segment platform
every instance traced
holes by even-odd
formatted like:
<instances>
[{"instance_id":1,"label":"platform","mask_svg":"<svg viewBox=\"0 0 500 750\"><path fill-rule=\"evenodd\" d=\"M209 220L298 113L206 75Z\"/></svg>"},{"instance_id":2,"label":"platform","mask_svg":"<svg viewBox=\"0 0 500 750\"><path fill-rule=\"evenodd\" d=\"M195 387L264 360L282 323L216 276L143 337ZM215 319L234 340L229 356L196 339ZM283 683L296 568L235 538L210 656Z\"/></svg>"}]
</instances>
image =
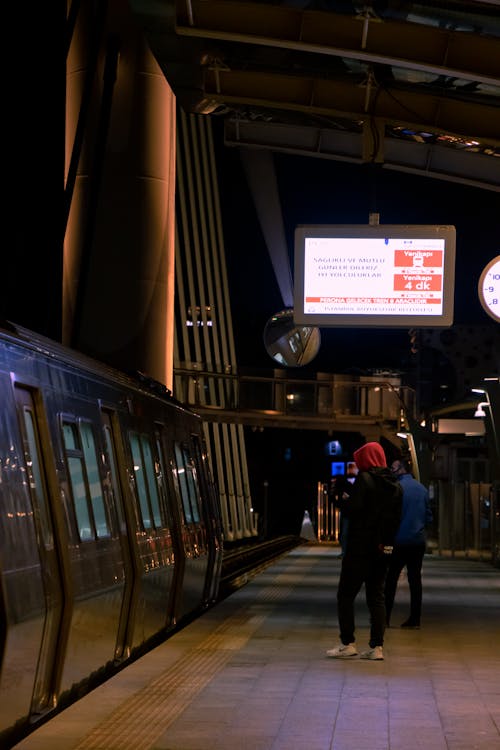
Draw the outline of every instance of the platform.
<instances>
[{"instance_id":1,"label":"platform","mask_svg":"<svg viewBox=\"0 0 500 750\"><path fill-rule=\"evenodd\" d=\"M284 555L237 592L17 744L18 750L500 750L500 570L482 561L428 557L424 559L424 599L422 629L407 631L397 627L408 615L409 594L406 579L401 579L392 618L394 625L386 632L385 661L339 660L326 658L325 651L337 643L336 590L341 563L336 546L310 542ZM368 620L363 590L357 600L357 642L361 649L368 644Z\"/></svg>"}]
</instances>

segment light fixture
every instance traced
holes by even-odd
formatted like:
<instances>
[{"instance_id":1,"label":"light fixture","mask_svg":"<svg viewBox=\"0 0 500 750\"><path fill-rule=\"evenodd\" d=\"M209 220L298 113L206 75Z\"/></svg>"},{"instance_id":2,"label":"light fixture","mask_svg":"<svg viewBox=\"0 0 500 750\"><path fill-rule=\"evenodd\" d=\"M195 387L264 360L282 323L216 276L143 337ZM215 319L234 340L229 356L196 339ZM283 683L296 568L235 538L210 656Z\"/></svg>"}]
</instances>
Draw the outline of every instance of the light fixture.
<instances>
[{"instance_id":1,"label":"light fixture","mask_svg":"<svg viewBox=\"0 0 500 750\"><path fill-rule=\"evenodd\" d=\"M408 439L408 434L405 432L396 432L397 436L403 439Z\"/></svg>"},{"instance_id":2,"label":"light fixture","mask_svg":"<svg viewBox=\"0 0 500 750\"><path fill-rule=\"evenodd\" d=\"M471 392L481 394L486 394L486 391L483 389L477 388L473 388L472 387Z\"/></svg>"},{"instance_id":3,"label":"light fixture","mask_svg":"<svg viewBox=\"0 0 500 750\"><path fill-rule=\"evenodd\" d=\"M488 406L489 406L488 402L480 402L477 406L476 410L474 414L474 417L485 417L486 415L484 411L483 407Z\"/></svg>"}]
</instances>

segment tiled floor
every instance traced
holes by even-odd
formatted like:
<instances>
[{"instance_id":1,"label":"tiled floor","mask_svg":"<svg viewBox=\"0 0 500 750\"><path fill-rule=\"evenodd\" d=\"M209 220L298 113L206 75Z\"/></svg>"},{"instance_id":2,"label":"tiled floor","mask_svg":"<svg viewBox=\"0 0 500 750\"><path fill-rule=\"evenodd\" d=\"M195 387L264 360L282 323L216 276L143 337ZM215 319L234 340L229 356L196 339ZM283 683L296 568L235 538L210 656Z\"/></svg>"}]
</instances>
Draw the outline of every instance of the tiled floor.
<instances>
[{"instance_id":1,"label":"tiled floor","mask_svg":"<svg viewBox=\"0 0 500 750\"><path fill-rule=\"evenodd\" d=\"M400 583L392 619L395 626L387 631L384 662L327 659L324 651L337 643L336 588L340 566L337 548L309 543L284 556L238 592L18 744L15 750L496 750L500 750L500 570L485 562L426 557L424 561L424 613L421 631L405 631L396 626L408 615L408 590L405 578ZM357 601L358 646L367 646L368 622L363 590Z\"/></svg>"}]
</instances>

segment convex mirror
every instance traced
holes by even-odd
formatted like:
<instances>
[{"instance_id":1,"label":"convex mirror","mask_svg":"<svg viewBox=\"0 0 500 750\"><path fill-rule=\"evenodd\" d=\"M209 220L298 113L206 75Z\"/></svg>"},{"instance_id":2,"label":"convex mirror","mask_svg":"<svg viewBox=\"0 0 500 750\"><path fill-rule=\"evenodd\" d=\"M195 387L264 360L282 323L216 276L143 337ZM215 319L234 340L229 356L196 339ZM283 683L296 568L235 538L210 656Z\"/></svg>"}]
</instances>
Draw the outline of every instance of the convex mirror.
<instances>
[{"instance_id":1,"label":"convex mirror","mask_svg":"<svg viewBox=\"0 0 500 750\"><path fill-rule=\"evenodd\" d=\"M295 325L293 317L293 309L285 309L272 316L267 322L264 329L264 344L267 352L275 362L288 367L298 367L306 365L314 359L320 349L321 337L319 328L303 325Z\"/></svg>"}]
</instances>

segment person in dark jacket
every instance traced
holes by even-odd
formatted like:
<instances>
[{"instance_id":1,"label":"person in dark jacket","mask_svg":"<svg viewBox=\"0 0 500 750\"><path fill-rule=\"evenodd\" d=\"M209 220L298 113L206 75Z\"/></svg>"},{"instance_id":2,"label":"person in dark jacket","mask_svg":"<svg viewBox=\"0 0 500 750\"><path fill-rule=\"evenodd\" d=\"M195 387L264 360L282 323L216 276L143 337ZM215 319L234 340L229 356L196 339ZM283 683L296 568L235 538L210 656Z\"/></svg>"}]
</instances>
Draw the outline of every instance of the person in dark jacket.
<instances>
[{"instance_id":1,"label":"person in dark jacket","mask_svg":"<svg viewBox=\"0 0 500 750\"><path fill-rule=\"evenodd\" d=\"M425 527L431 523L433 519L429 501L429 494L427 488L415 479L409 471L409 464L403 460L394 460L391 466L391 471L398 479L403 489L403 499L402 520L396 536L387 574L385 590L385 597L387 625L389 625L400 574L405 566L410 592L410 613L408 618L402 623L400 627L416 629L420 628L422 601L422 568L426 545Z\"/></svg>"},{"instance_id":2,"label":"person in dark jacket","mask_svg":"<svg viewBox=\"0 0 500 750\"><path fill-rule=\"evenodd\" d=\"M341 508L345 505L344 493L347 497L351 489L349 485L353 484L358 473L358 468L353 460L347 463L347 470L345 475L338 475L332 478L332 483L330 492L330 496L335 506ZM342 557L345 553L347 541L348 521L346 514L341 511L339 521L339 540L341 547L341 553L338 557Z\"/></svg>"},{"instance_id":3,"label":"person in dark jacket","mask_svg":"<svg viewBox=\"0 0 500 750\"><path fill-rule=\"evenodd\" d=\"M383 649L386 620L384 589L388 560L384 547L389 545L398 527L401 515L401 491L387 466L385 454L380 444L376 442L368 442L352 454L359 472L349 494L345 493L343 511L350 521L345 554L343 558L337 594L338 616L341 645L327 651L327 656L334 658L347 658L356 656L358 652L355 640L355 625L354 610L355 600L363 584L365 584L366 601L370 614L370 630L369 649L361 654L361 659L384 660ZM381 528L381 518L387 506L396 508L390 531Z\"/></svg>"}]
</instances>

